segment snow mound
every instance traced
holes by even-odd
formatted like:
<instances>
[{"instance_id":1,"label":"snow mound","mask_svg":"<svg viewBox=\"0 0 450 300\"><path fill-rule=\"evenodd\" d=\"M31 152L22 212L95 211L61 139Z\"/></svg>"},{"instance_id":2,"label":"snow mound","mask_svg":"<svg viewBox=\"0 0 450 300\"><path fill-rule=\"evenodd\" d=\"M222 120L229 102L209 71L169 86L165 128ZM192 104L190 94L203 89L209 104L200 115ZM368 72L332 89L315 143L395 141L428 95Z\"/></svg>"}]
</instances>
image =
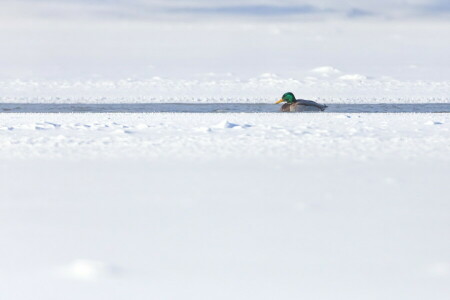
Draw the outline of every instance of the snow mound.
<instances>
[{"instance_id":1,"label":"snow mound","mask_svg":"<svg viewBox=\"0 0 450 300\"><path fill-rule=\"evenodd\" d=\"M223 121L215 125L211 126L211 128L223 129L232 128L247 128L252 126L248 124L239 125L241 124L232 123L226 120Z\"/></svg>"},{"instance_id":2,"label":"snow mound","mask_svg":"<svg viewBox=\"0 0 450 300\"><path fill-rule=\"evenodd\" d=\"M331 66L320 66L322 67L318 67L311 70L312 72L320 74L325 77L332 76L330 75L335 75L341 73L341 71Z\"/></svg>"},{"instance_id":3,"label":"snow mound","mask_svg":"<svg viewBox=\"0 0 450 300\"><path fill-rule=\"evenodd\" d=\"M211 127L216 128L228 128L241 127L238 124L232 123L226 120L225 120Z\"/></svg>"},{"instance_id":4,"label":"snow mound","mask_svg":"<svg viewBox=\"0 0 450 300\"><path fill-rule=\"evenodd\" d=\"M367 79L367 77L363 75L359 74L349 74L341 76L338 78L342 80L353 81L362 81Z\"/></svg>"}]
</instances>

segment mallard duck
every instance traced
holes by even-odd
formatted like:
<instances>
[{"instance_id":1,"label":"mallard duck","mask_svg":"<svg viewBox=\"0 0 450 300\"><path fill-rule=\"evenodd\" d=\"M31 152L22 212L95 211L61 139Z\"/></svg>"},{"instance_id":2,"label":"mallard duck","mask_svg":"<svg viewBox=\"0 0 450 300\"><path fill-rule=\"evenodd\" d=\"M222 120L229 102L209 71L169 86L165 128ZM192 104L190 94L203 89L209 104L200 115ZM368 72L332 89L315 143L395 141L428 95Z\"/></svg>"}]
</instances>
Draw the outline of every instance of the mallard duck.
<instances>
[{"instance_id":1,"label":"mallard duck","mask_svg":"<svg viewBox=\"0 0 450 300\"><path fill-rule=\"evenodd\" d=\"M280 110L283 112L291 112L314 111L324 111L327 106L325 105L320 104L310 100L296 99L293 93L289 92L288 92L283 95L281 99L274 104L276 104L283 103L281 102L286 102L287 103L283 104Z\"/></svg>"}]
</instances>

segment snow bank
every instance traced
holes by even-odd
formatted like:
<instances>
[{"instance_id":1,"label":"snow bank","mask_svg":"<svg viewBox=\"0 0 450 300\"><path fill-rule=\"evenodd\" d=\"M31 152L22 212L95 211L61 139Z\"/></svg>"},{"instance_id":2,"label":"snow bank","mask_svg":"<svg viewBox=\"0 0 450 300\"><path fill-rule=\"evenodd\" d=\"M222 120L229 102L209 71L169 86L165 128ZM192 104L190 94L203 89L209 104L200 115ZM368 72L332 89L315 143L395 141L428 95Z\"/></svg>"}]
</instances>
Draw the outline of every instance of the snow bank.
<instances>
[{"instance_id":1,"label":"snow bank","mask_svg":"<svg viewBox=\"0 0 450 300\"><path fill-rule=\"evenodd\" d=\"M285 91L293 91L298 98L317 100L329 103L450 103L450 81L401 81L389 78L370 79L366 76L358 74L335 75L332 79L328 74L325 78L308 76L302 79L285 78L263 75L245 80L235 78L216 80L183 80L156 78L142 80L94 81L0 81L0 102L31 103L271 103L280 98Z\"/></svg>"}]
</instances>

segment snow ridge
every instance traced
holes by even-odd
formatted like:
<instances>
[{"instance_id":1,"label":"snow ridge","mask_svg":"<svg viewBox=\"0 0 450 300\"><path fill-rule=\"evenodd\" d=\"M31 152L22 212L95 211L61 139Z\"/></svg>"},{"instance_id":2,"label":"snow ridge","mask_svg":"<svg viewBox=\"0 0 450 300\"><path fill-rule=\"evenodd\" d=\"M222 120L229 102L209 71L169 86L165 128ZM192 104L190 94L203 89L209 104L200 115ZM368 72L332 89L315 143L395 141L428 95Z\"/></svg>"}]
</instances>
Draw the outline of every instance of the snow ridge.
<instances>
[{"instance_id":1,"label":"snow ridge","mask_svg":"<svg viewBox=\"0 0 450 300\"><path fill-rule=\"evenodd\" d=\"M321 78L309 76L303 79L281 78L274 74L264 73L257 77L244 80L238 78L218 79L165 79L158 77L146 79L102 80L68 81L64 80L44 81L28 80L0 81L0 103L150 103L270 103L279 98L285 91L292 91L300 98L324 101L328 103L450 103L450 81L402 81L389 78L372 79L360 74L343 74L337 70L323 67L318 69L319 74L327 76ZM330 78L331 74L335 77Z\"/></svg>"}]
</instances>

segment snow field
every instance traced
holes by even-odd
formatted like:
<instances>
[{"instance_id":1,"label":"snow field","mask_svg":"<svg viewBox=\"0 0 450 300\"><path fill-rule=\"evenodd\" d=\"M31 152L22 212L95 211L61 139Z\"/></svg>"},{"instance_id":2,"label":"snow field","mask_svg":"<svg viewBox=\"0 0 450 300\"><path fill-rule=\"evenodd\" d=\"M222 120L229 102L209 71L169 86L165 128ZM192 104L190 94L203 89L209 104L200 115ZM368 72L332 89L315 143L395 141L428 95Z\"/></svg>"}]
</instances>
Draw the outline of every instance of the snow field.
<instances>
[{"instance_id":1,"label":"snow field","mask_svg":"<svg viewBox=\"0 0 450 300\"><path fill-rule=\"evenodd\" d=\"M414 80L400 80L389 77L377 78L368 78L362 75L354 74L342 75L343 73L331 67L322 67L318 70L331 68L339 73L329 75L323 71L318 73L313 70L302 75L289 78L271 73L264 73L248 79L241 79L237 76L229 75L223 78L219 75L213 75L191 79L177 79L163 78L156 76L146 79L96 80L20 80L0 81L0 102L7 103L272 103L280 98L283 92L292 91L299 98L328 103L449 103L450 81Z\"/></svg>"},{"instance_id":2,"label":"snow field","mask_svg":"<svg viewBox=\"0 0 450 300\"><path fill-rule=\"evenodd\" d=\"M450 200L450 114L197 114L193 113L77 114L0 114L0 299L22 300L96 300L101 299L222 300L316 299L325 300L446 300L450 299ZM415 1L411 4L383 2L317 4L321 14L245 16L176 13L190 0L168 5L165 1L79 1L26 1L4 2L0 15L0 103L272 103L289 90L298 97L325 103L450 103L449 25L443 1ZM222 5L253 9L241 1L194 1L206 12ZM276 10L280 1L265 1Z\"/></svg>"},{"instance_id":3,"label":"snow field","mask_svg":"<svg viewBox=\"0 0 450 300\"><path fill-rule=\"evenodd\" d=\"M448 299L449 287L450 244L447 238L449 225L448 179L449 165L441 162L415 164L395 161L377 163L322 162L271 164L252 163L247 161L165 163L123 160L103 161L23 160L2 162L0 167L2 195L0 203L0 233L2 237L0 252L2 297L18 299L97 299L101 298L120 299L131 297L135 299L260 299L314 297L322 299L422 299L431 296L439 300Z\"/></svg>"},{"instance_id":4,"label":"snow field","mask_svg":"<svg viewBox=\"0 0 450 300\"><path fill-rule=\"evenodd\" d=\"M92 158L96 159L115 158L132 158L148 160L213 160L217 159L286 160L293 162L327 159L347 159L359 161L396 159L409 161L420 160L437 160L448 161L450 150L450 117L445 114L230 114L148 113L150 114L13 114L3 115L0 121L0 157L7 159L12 158Z\"/></svg>"},{"instance_id":5,"label":"snow field","mask_svg":"<svg viewBox=\"0 0 450 300\"><path fill-rule=\"evenodd\" d=\"M120 114L2 114L0 121L0 264L1 296L7 299L162 299L296 299L302 298L335 299L448 299L450 292L449 194L450 115L446 114L175 114L168 113Z\"/></svg>"}]
</instances>

